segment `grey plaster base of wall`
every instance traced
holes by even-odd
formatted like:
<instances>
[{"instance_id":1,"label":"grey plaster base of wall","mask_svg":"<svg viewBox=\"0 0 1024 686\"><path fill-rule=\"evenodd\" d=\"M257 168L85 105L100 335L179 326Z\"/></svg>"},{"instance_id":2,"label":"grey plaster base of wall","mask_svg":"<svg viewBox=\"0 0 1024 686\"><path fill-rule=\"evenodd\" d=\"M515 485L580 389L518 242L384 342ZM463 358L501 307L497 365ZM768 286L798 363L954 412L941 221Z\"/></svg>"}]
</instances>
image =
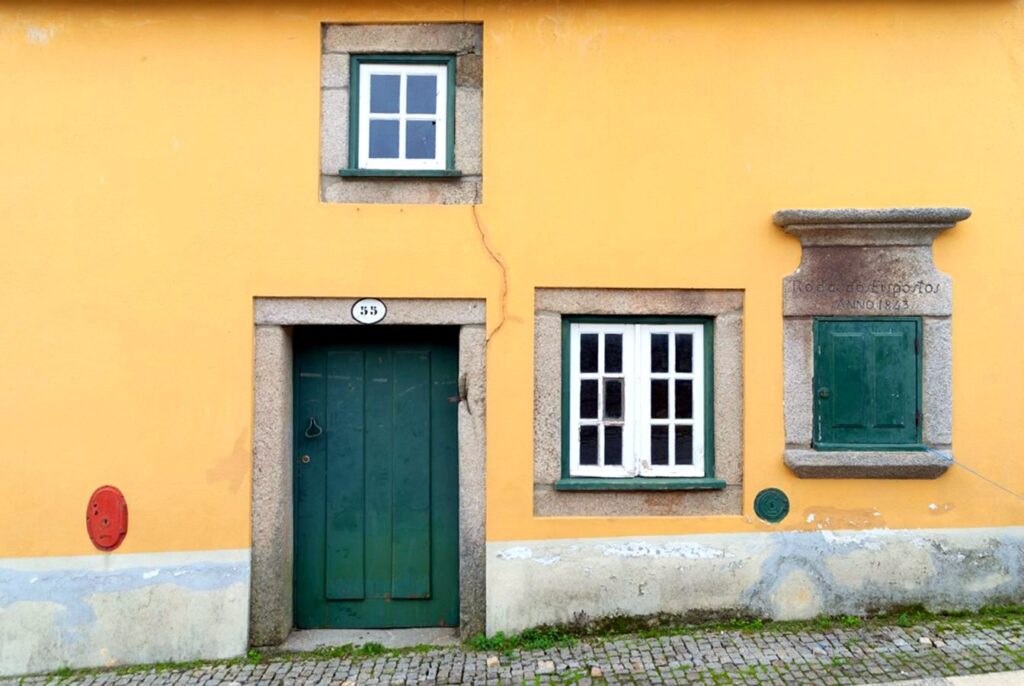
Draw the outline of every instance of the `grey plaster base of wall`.
<instances>
[{"instance_id":1,"label":"grey plaster base of wall","mask_svg":"<svg viewBox=\"0 0 1024 686\"><path fill-rule=\"evenodd\" d=\"M252 540L252 581L250 601L250 644L258 646L283 644L293 626L292 599L293 542L292 517L292 357L291 332L296 325L360 325L350 317L354 298L256 298L254 304L255 335L254 348L254 426ZM483 300L431 299L388 299L386 325L460 325L459 377L468 397L459 406L460 564L460 629L467 635L478 632L484 624L485 532L484 482L485 456L485 304Z\"/></svg>"},{"instance_id":2,"label":"grey plaster base of wall","mask_svg":"<svg viewBox=\"0 0 1024 686\"><path fill-rule=\"evenodd\" d=\"M509 542L488 544L488 633L519 631L534 626L610 616L702 613L751 615L779 620L805 619L824 614L863 614L894 606L921 604L932 610L972 609L991 604L1018 603L1024 599L1024 527L980 529L831 531Z\"/></svg>"},{"instance_id":3,"label":"grey plaster base of wall","mask_svg":"<svg viewBox=\"0 0 1024 686\"><path fill-rule=\"evenodd\" d=\"M742 512L743 388L742 368L743 346L743 292L738 290L662 289L580 289L544 288L535 292L534 373L534 514L540 516L668 516L738 514ZM716 476L729 484L724 490L675 492L627 491L566 492L554 490L553 485L561 476L562 316L580 314L714 316L714 399Z\"/></svg>"},{"instance_id":4,"label":"grey plaster base of wall","mask_svg":"<svg viewBox=\"0 0 1024 686\"><path fill-rule=\"evenodd\" d=\"M245 654L250 570L249 549L176 552L99 554L82 556L0 559L0 677L52 671L63 668L86 668L189 660L234 658Z\"/></svg>"},{"instance_id":5,"label":"grey plaster base of wall","mask_svg":"<svg viewBox=\"0 0 1024 686\"><path fill-rule=\"evenodd\" d=\"M934 479L946 472L952 464L952 456L944 457L933 453L902 451L824 451L787 449L784 454L785 464L801 478L862 478L885 479Z\"/></svg>"}]
</instances>

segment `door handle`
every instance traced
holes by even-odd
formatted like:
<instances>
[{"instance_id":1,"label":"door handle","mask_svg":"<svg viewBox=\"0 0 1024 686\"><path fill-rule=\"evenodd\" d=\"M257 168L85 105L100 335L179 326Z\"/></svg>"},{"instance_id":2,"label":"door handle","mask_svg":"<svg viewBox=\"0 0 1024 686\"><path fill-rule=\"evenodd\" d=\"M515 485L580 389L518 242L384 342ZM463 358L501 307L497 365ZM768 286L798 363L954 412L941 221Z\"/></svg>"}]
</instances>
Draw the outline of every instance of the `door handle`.
<instances>
[{"instance_id":1,"label":"door handle","mask_svg":"<svg viewBox=\"0 0 1024 686\"><path fill-rule=\"evenodd\" d=\"M828 388L824 387L818 390L818 396L823 399L826 399L830 397L830 392Z\"/></svg>"},{"instance_id":2,"label":"door handle","mask_svg":"<svg viewBox=\"0 0 1024 686\"><path fill-rule=\"evenodd\" d=\"M304 433L306 438L315 438L323 434L323 430L317 423L314 417L310 417L308 425Z\"/></svg>"}]
</instances>

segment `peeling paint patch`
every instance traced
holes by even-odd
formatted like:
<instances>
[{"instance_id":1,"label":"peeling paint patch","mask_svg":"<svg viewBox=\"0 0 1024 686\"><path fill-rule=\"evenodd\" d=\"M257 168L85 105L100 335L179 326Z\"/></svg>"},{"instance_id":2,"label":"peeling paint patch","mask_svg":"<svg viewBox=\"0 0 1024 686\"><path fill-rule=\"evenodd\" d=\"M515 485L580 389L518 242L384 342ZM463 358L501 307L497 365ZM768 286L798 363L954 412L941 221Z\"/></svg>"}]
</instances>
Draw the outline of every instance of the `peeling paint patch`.
<instances>
[{"instance_id":1,"label":"peeling paint patch","mask_svg":"<svg viewBox=\"0 0 1024 686\"><path fill-rule=\"evenodd\" d=\"M497 558L503 560L531 560L545 566L549 566L555 564L562 558L559 555L539 557L534 557L533 552L530 548L524 547L514 547L497 554Z\"/></svg>"},{"instance_id":2,"label":"peeling paint patch","mask_svg":"<svg viewBox=\"0 0 1024 686\"><path fill-rule=\"evenodd\" d=\"M614 556L624 558L648 557L657 558L708 559L731 557L733 556L722 550L688 542L656 544L650 544L640 541L629 541L621 544L607 545L598 545L605 556Z\"/></svg>"}]
</instances>

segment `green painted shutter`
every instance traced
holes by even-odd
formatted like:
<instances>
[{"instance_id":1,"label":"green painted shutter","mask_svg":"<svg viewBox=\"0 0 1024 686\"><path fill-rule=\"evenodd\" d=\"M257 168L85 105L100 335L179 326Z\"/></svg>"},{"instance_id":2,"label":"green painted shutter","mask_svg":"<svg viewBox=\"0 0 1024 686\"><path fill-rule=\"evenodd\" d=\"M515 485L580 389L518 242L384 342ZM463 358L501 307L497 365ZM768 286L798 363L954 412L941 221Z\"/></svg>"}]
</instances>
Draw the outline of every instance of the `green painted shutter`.
<instances>
[{"instance_id":1,"label":"green painted shutter","mask_svg":"<svg viewBox=\"0 0 1024 686\"><path fill-rule=\"evenodd\" d=\"M920 445L920 320L899 318L883 319L820 319L815 321L814 444L817 449L908 449Z\"/></svg>"}]
</instances>

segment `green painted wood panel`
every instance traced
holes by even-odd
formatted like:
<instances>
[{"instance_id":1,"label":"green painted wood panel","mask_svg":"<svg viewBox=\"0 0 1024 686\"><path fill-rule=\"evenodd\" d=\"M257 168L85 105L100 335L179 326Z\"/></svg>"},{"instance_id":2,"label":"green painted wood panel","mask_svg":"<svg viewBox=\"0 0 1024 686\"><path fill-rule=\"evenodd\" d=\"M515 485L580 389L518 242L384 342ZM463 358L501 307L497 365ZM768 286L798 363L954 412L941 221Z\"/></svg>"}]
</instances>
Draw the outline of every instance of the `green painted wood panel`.
<instances>
[{"instance_id":1,"label":"green painted wood panel","mask_svg":"<svg viewBox=\"0 0 1024 686\"><path fill-rule=\"evenodd\" d=\"M397 327L323 327L297 330L295 337L295 448L295 621L300 628L373 628L458 625L458 499L457 424L457 328ZM304 432L312 415L324 429L323 436L308 439Z\"/></svg>"},{"instance_id":2,"label":"green painted wood panel","mask_svg":"<svg viewBox=\"0 0 1024 686\"><path fill-rule=\"evenodd\" d=\"M326 359L323 350L305 349L296 351L294 436L296 443L296 458L293 470L295 482L295 530L303 532L303 541L324 541L326 516L326 442L320 437L307 439L304 434L310 417L324 417L326 390ZM323 596L325 550L323 545L301 546L294 563L294 607L297 623L301 626L318 626L327 620L327 608L317 599Z\"/></svg>"},{"instance_id":3,"label":"green painted wood panel","mask_svg":"<svg viewBox=\"0 0 1024 686\"><path fill-rule=\"evenodd\" d=\"M325 598L336 600L364 598L364 511L364 453L363 449L364 419L363 411L365 356L362 351L340 351L329 350L327 354L326 405L326 427L331 431L323 437L327 444L325 563Z\"/></svg>"},{"instance_id":4,"label":"green painted wood panel","mask_svg":"<svg viewBox=\"0 0 1024 686\"><path fill-rule=\"evenodd\" d=\"M430 352L398 351L394 355L395 398L394 409L395 415L394 448L392 570L392 598L430 598L430 540L431 532L430 509L430 451Z\"/></svg>"},{"instance_id":5,"label":"green painted wood panel","mask_svg":"<svg viewBox=\"0 0 1024 686\"><path fill-rule=\"evenodd\" d=\"M822 319L815 320L814 421L814 442L817 449L913 449L920 445L920 342L921 320L910 318L864 319Z\"/></svg>"}]
</instances>

